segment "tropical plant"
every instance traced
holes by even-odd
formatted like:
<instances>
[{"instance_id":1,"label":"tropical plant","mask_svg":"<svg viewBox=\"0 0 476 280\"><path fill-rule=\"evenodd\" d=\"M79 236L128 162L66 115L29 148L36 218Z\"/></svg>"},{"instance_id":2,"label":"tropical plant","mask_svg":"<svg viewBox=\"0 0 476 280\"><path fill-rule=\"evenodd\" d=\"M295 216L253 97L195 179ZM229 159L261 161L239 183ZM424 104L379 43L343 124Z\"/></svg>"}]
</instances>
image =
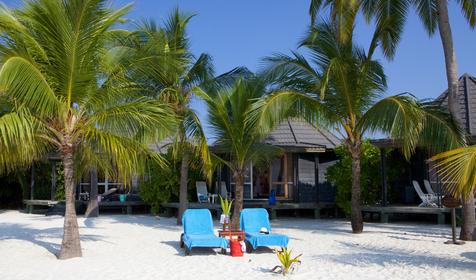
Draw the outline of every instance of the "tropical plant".
<instances>
[{"instance_id":1,"label":"tropical plant","mask_svg":"<svg viewBox=\"0 0 476 280\"><path fill-rule=\"evenodd\" d=\"M471 145L473 146L464 147L444 152L431 158L437 162L434 166L434 170L438 173L440 181L445 184L445 190L447 191L455 197L459 197L462 196L467 199L468 197L473 196L476 190L476 145Z\"/></svg>"},{"instance_id":2,"label":"tropical plant","mask_svg":"<svg viewBox=\"0 0 476 280\"><path fill-rule=\"evenodd\" d=\"M204 91L209 87L214 87L225 82L227 76L233 76L234 71L215 77L212 59L208 54L203 53L196 57L191 52L189 39L186 31L188 24L194 15L183 13L179 9L175 9L161 27L153 21L145 21L139 24L135 32L116 34L115 39L122 48L122 52L126 52L130 54L133 61L133 74L147 90L145 94L156 98L171 105L179 121L178 129L175 134L171 136L172 143L169 147L173 150L174 161L180 162L180 184L179 207L177 218L177 224L181 224L183 213L187 207L188 202L187 185L189 173L189 166L191 159L197 156L201 157L204 175L210 177L212 173L210 155L205 134L200 120L190 104L196 93Z\"/></svg>"},{"instance_id":3,"label":"tropical plant","mask_svg":"<svg viewBox=\"0 0 476 280\"><path fill-rule=\"evenodd\" d=\"M222 212L224 215L229 217L230 215L233 202L233 200L228 200L228 198L223 198L220 194L219 199L220 197L220 202L222 210Z\"/></svg>"},{"instance_id":4,"label":"tropical plant","mask_svg":"<svg viewBox=\"0 0 476 280\"><path fill-rule=\"evenodd\" d=\"M151 212L154 214L158 214L160 209L160 205L165 202L176 201L179 195L179 191L180 175L179 170L180 162L175 162L172 155L171 151L164 155L164 156L168 163L164 165L153 161L148 162L146 171L139 185L139 195L147 204L151 206ZM199 158L192 158L189 168L188 193L191 194L190 190L195 188L195 181L203 179Z\"/></svg>"},{"instance_id":5,"label":"tropical plant","mask_svg":"<svg viewBox=\"0 0 476 280\"><path fill-rule=\"evenodd\" d=\"M336 24L325 22L312 27L300 45L309 51L311 59L307 60L304 56L294 52L292 56L276 55L266 59L267 65L266 71L270 79L275 81L278 91L265 99L257 106L254 118L259 120L260 126L265 129L286 117L297 115L316 125L324 126L335 131L343 140L343 144L352 158L352 169L351 224L354 233L360 233L363 229L360 186L362 142L365 134L379 131L389 134L392 138L401 140L403 153L408 159L418 144L441 149L452 147L462 141L461 134L457 126L449 120L448 115L429 104L422 104L409 94L401 94L380 99L386 87L386 80L382 66L371 57L377 45L372 43L367 51L353 44L352 36L347 40L340 39Z\"/></svg>"},{"instance_id":6,"label":"tropical plant","mask_svg":"<svg viewBox=\"0 0 476 280\"><path fill-rule=\"evenodd\" d=\"M262 143L269 131L260 129L258 123L248 121L247 115L252 111L254 106L258 99L264 96L266 92L266 84L258 78L251 78L247 80L238 80L233 87L216 91L210 91L208 95L204 94L202 96L206 102L208 107L208 116L212 132L217 138L215 143L216 155L216 159L230 169L235 185L235 204L232 216L232 228L238 228L240 213L243 207L243 201L244 183L246 168L250 162L257 163L264 161L268 161L281 153L281 149Z\"/></svg>"},{"instance_id":7,"label":"tropical plant","mask_svg":"<svg viewBox=\"0 0 476 280\"><path fill-rule=\"evenodd\" d=\"M280 263L280 265L274 267L271 271L272 272L278 272L280 271L283 276L285 276L290 273L293 273L297 266L301 264L301 262L300 258L303 254L300 254L294 257L292 257L292 250L288 250L286 247L282 247L281 250L275 249L275 252L277 256Z\"/></svg>"},{"instance_id":8,"label":"tropical plant","mask_svg":"<svg viewBox=\"0 0 476 280\"><path fill-rule=\"evenodd\" d=\"M380 173L379 169L380 161L380 151L368 141L363 141L361 152L361 201L363 205L372 205L377 203L381 197L380 196ZM338 161L327 169L326 178L336 189L336 204L347 214L351 214L351 206L350 202L352 183L352 160L345 146L340 146L335 149L335 152L338 157Z\"/></svg>"},{"instance_id":9,"label":"tropical plant","mask_svg":"<svg viewBox=\"0 0 476 280\"><path fill-rule=\"evenodd\" d=\"M385 56L392 58L401 36L408 12L413 6L428 33L431 37L438 28L444 52L448 89L448 108L452 116L456 119L459 113L458 91L458 75L456 58L448 9L448 0L336 0L311 0L309 12L311 16L311 22L315 22L317 14L321 9L329 7L334 20L339 26L339 30L344 30L344 37L355 23L357 12L362 10L367 21L375 19L378 26L383 26L379 41ZM472 236L476 236L476 225L474 197L468 196L463 203L463 222L460 239L471 240ZM455 1L461 10L463 15L472 29L476 26L476 0L460 0Z\"/></svg>"},{"instance_id":10,"label":"tropical plant","mask_svg":"<svg viewBox=\"0 0 476 280\"><path fill-rule=\"evenodd\" d=\"M0 6L0 58L1 62L0 77L1 94L10 104L11 112L0 117L0 159L2 172L7 172L19 166L25 166L51 152L58 154L63 164L66 206L63 238L58 258L63 259L82 256L75 207L74 191L76 184L91 168L96 167L103 173L126 184L130 182L132 177L143 172L145 158L162 161L160 155L151 151L146 144L174 129L175 119L170 107L154 99L137 96L141 89L126 77L127 69L122 63L121 53L115 52L105 47L105 42L113 32L112 27L129 11L129 5L116 9L109 7L106 0L73 0L67 1L40 0L26 2L22 8L11 10L5 6Z\"/></svg>"}]
</instances>

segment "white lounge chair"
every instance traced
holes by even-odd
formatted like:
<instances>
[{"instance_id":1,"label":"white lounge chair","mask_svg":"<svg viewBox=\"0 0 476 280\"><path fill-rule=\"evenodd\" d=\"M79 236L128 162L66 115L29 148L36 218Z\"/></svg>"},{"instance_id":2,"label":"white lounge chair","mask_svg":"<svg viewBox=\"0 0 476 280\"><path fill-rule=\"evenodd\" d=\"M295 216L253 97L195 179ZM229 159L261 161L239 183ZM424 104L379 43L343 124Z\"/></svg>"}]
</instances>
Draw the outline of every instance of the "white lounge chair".
<instances>
[{"instance_id":1,"label":"white lounge chair","mask_svg":"<svg viewBox=\"0 0 476 280\"><path fill-rule=\"evenodd\" d=\"M437 207L435 201L437 201L437 196L433 194L424 194L418 182L414 180L412 182L415 190L419 196L422 201L423 202L419 205L417 206L422 207Z\"/></svg>"},{"instance_id":2,"label":"white lounge chair","mask_svg":"<svg viewBox=\"0 0 476 280\"><path fill-rule=\"evenodd\" d=\"M231 196L227 189L226 185L227 184L223 181L220 182L220 187L219 189L220 195L222 198L226 198L230 199L231 197Z\"/></svg>"},{"instance_id":3,"label":"white lounge chair","mask_svg":"<svg viewBox=\"0 0 476 280\"><path fill-rule=\"evenodd\" d=\"M423 180L425 188L428 194L436 195L436 194L433 190L429 181L425 179L426 180Z\"/></svg>"},{"instance_id":4,"label":"white lounge chair","mask_svg":"<svg viewBox=\"0 0 476 280\"><path fill-rule=\"evenodd\" d=\"M206 182L202 181L197 181L196 184L197 198L199 203L206 203L206 202L210 203L210 197L208 193Z\"/></svg>"}]
</instances>

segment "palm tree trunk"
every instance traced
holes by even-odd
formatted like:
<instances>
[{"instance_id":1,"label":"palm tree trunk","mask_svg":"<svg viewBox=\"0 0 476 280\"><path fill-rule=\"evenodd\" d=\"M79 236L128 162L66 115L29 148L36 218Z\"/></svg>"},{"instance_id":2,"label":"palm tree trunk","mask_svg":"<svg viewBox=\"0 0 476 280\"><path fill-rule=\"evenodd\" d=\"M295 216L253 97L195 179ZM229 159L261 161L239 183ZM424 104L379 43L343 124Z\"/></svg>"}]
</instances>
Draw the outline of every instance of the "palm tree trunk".
<instances>
[{"instance_id":1,"label":"palm tree trunk","mask_svg":"<svg viewBox=\"0 0 476 280\"><path fill-rule=\"evenodd\" d=\"M180 173L180 181L179 206L177 218L177 225L182 225L182 216L185 210L187 209L188 205L188 173L189 167L188 163L189 159L189 155L187 151L184 150L183 154L182 155L182 159Z\"/></svg>"},{"instance_id":2,"label":"palm tree trunk","mask_svg":"<svg viewBox=\"0 0 476 280\"><path fill-rule=\"evenodd\" d=\"M360 163L361 155L361 149L360 144L356 143L351 146L350 150L352 161L352 177L351 200L351 224L353 233L361 233L363 230L363 221L361 207L361 194L360 183L361 167Z\"/></svg>"},{"instance_id":3,"label":"palm tree trunk","mask_svg":"<svg viewBox=\"0 0 476 280\"><path fill-rule=\"evenodd\" d=\"M448 88L448 107L451 114L456 120L458 120L457 116L459 112L458 103L458 78L456 56L454 49L451 27L449 20L448 9L448 0L438 0L437 2L439 31L444 51ZM474 202L474 197L463 201L463 221L461 229L460 238L463 240L474 240L472 235L476 235L476 220Z\"/></svg>"},{"instance_id":4,"label":"palm tree trunk","mask_svg":"<svg viewBox=\"0 0 476 280\"><path fill-rule=\"evenodd\" d=\"M75 208L75 195L74 197L75 189L73 158L72 147L68 147L63 156L65 189L66 209L64 219L63 238L61 248L58 258L61 259L67 259L82 256L78 226Z\"/></svg>"},{"instance_id":5,"label":"palm tree trunk","mask_svg":"<svg viewBox=\"0 0 476 280\"><path fill-rule=\"evenodd\" d=\"M476 234L475 215L475 211L474 206L475 202L474 197L474 193L472 197L471 195L468 199L464 200L463 198L462 218L463 216L461 228L460 237L461 240L470 241L476 241Z\"/></svg>"},{"instance_id":6,"label":"palm tree trunk","mask_svg":"<svg viewBox=\"0 0 476 280\"><path fill-rule=\"evenodd\" d=\"M98 217L99 215L99 208L98 195L97 174L97 169L93 168L90 173L90 189L89 201L87 209L85 213L85 217L87 218L94 217Z\"/></svg>"},{"instance_id":7,"label":"palm tree trunk","mask_svg":"<svg viewBox=\"0 0 476 280\"><path fill-rule=\"evenodd\" d=\"M239 229L240 223L240 215L241 211L243 208L243 204L244 182L244 176L242 171L235 171L234 174L235 186L235 190L234 207L232 216L231 227L233 229Z\"/></svg>"}]
</instances>

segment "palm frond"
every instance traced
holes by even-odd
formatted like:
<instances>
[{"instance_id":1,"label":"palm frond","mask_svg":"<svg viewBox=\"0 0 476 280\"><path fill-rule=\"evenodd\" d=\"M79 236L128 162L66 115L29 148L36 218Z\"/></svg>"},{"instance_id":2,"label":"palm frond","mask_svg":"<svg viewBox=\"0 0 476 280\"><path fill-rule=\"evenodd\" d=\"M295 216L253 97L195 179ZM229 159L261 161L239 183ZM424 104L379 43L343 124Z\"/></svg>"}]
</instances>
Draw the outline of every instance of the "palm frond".
<instances>
[{"instance_id":1,"label":"palm frond","mask_svg":"<svg viewBox=\"0 0 476 280\"><path fill-rule=\"evenodd\" d=\"M467 147L463 147L445 152L444 152L433 157L432 160L436 161L434 168L438 175L440 180L444 185L446 190L455 197L459 197L462 195L467 198L474 195L476 183L476 145Z\"/></svg>"}]
</instances>

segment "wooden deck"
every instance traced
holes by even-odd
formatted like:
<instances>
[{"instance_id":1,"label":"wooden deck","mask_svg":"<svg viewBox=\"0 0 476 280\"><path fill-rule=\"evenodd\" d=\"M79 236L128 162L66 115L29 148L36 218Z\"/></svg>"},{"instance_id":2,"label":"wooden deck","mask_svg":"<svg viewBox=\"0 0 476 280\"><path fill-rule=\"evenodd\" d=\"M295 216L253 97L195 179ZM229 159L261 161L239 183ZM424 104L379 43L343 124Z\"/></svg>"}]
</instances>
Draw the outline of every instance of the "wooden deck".
<instances>
[{"instance_id":1,"label":"wooden deck","mask_svg":"<svg viewBox=\"0 0 476 280\"><path fill-rule=\"evenodd\" d=\"M435 208L429 207L407 206L365 206L361 208L363 213L378 214L382 223L389 223L389 217L393 214L422 214L436 216L438 224L445 224L445 217L446 213L450 213L450 208Z\"/></svg>"},{"instance_id":2,"label":"wooden deck","mask_svg":"<svg viewBox=\"0 0 476 280\"><path fill-rule=\"evenodd\" d=\"M142 201L130 201L126 200L125 202L115 201L102 201L98 204L100 209L115 208L122 208L123 213L132 214L133 208L142 207L149 207L146 203ZM50 207L57 204L63 201L43 200L23 200L23 204L25 204L27 213L33 213L34 207L39 206L46 207ZM88 201L77 200L76 203L86 205L87 207Z\"/></svg>"},{"instance_id":3,"label":"wooden deck","mask_svg":"<svg viewBox=\"0 0 476 280\"><path fill-rule=\"evenodd\" d=\"M314 218L319 219L321 216L321 210L326 209L330 209L334 210L336 206L334 203L305 203L279 202L275 205L270 205L264 201L244 201L244 208L263 208L267 209L270 214L270 219L277 219L277 211L288 210L294 210L297 215L300 210L312 210ZM188 208L191 209L208 209L214 212L218 218L221 214L221 204L203 203L189 203ZM176 212L179 207L179 203L176 202L162 203L161 206L166 211L166 215L171 216Z\"/></svg>"}]
</instances>

